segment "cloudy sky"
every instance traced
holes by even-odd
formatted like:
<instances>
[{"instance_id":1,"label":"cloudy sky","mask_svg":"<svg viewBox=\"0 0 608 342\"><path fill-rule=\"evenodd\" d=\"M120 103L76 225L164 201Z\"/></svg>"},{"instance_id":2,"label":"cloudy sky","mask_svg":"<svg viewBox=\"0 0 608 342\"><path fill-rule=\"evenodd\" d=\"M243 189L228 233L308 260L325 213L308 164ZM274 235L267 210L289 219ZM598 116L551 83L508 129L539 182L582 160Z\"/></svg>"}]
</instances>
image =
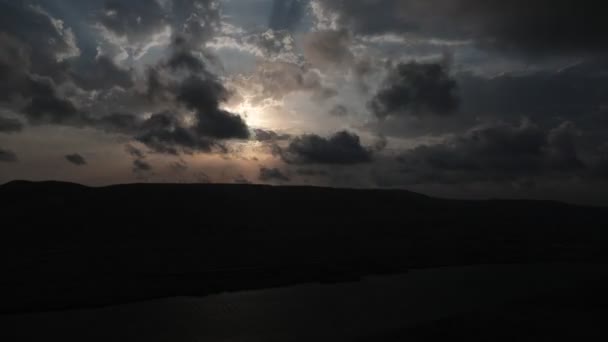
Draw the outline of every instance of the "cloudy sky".
<instances>
[{"instance_id":1,"label":"cloudy sky","mask_svg":"<svg viewBox=\"0 0 608 342\"><path fill-rule=\"evenodd\" d=\"M133 0L0 0L0 183L15 179L72 181L92 185L132 182L207 182L378 188L405 188L434 195L468 198L500 197L554 199L583 203L608 204L608 26L599 1L547 0Z\"/></svg>"}]
</instances>

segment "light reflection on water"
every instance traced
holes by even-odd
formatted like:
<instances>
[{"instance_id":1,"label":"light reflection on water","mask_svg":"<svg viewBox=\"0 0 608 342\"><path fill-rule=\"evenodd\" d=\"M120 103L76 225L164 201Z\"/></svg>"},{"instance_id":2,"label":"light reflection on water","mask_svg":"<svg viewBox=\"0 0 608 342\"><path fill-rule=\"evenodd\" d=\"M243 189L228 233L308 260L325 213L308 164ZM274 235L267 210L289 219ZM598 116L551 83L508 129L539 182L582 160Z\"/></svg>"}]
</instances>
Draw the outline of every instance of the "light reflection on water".
<instances>
[{"instance_id":1,"label":"light reflection on water","mask_svg":"<svg viewBox=\"0 0 608 342\"><path fill-rule=\"evenodd\" d=\"M543 265L521 266L510 265L451 268L413 271L407 274L397 276L370 278L358 283L328 285L310 284L287 288L224 294L205 298L176 298L110 308L0 317L0 341L37 341L46 340L77 341L210 341L353 341L382 334L476 309L489 308L517 299L522 299L563 287L573 287L595 279L605 273L602 267L574 265Z\"/></svg>"}]
</instances>

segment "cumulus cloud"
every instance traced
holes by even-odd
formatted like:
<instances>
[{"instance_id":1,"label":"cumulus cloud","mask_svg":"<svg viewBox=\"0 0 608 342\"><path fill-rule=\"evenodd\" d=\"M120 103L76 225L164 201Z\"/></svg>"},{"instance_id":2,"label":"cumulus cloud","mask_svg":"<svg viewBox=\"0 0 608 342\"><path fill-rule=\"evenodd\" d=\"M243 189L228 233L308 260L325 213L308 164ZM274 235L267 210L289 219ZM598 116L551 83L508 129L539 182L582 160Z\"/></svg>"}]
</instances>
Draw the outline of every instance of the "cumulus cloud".
<instances>
[{"instance_id":1,"label":"cumulus cloud","mask_svg":"<svg viewBox=\"0 0 608 342\"><path fill-rule=\"evenodd\" d=\"M284 161L290 164L326 164L341 165L369 163L372 161L372 151L362 145L360 138L356 134L344 131L335 134L327 138L312 134L304 135L294 138L286 149L280 151L280 153Z\"/></svg>"},{"instance_id":2,"label":"cumulus cloud","mask_svg":"<svg viewBox=\"0 0 608 342\"><path fill-rule=\"evenodd\" d=\"M80 52L72 29L66 26L62 20L53 17L41 7L22 1L1 1L0 6L0 28L4 37L0 40L3 44L9 39L25 46L27 50L20 50L19 55L22 59L9 60L21 66L27 65L33 73L55 77L60 77L64 70L64 63L68 58L79 56ZM15 50L9 51L14 54Z\"/></svg>"},{"instance_id":3,"label":"cumulus cloud","mask_svg":"<svg viewBox=\"0 0 608 342\"><path fill-rule=\"evenodd\" d=\"M87 164L87 162L85 158L79 154L71 154L65 156L65 159L70 163L77 166L83 166Z\"/></svg>"},{"instance_id":4,"label":"cumulus cloud","mask_svg":"<svg viewBox=\"0 0 608 342\"><path fill-rule=\"evenodd\" d=\"M210 138L199 135L193 127L187 127L180 122L175 115L169 112L153 114L150 118L142 122L137 134L136 139L152 149L156 152L177 155L182 152L191 153L194 151L205 152L209 152L215 146L215 142Z\"/></svg>"},{"instance_id":5,"label":"cumulus cloud","mask_svg":"<svg viewBox=\"0 0 608 342\"><path fill-rule=\"evenodd\" d=\"M219 102L227 99L228 95L227 91L220 83L213 79L197 77L190 77L183 82L178 90L177 99L191 109L195 110L198 121L196 131L204 136L221 139L245 139L249 138L249 131L246 123L240 116L226 111L219 108Z\"/></svg>"},{"instance_id":6,"label":"cumulus cloud","mask_svg":"<svg viewBox=\"0 0 608 342\"><path fill-rule=\"evenodd\" d=\"M567 122L552 130L544 130L528 121L524 121L520 126L503 123L486 125L472 129L464 135L449 139L439 144L424 145L402 153L398 159L402 166L401 171L405 179L412 184L427 183L449 184L456 183L487 182L505 182L538 177L543 178L561 176L570 177L585 169L585 165L578 155L573 139L573 126Z\"/></svg>"},{"instance_id":7,"label":"cumulus cloud","mask_svg":"<svg viewBox=\"0 0 608 342\"><path fill-rule=\"evenodd\" d=\"M56 83L69 80L67 59L80 55L73 32L65 26L63 21L54 18L42 8L21 2L0 2L0 62L0 100L15 111L24 113L31 124L50 124L82 125L85 119L74 103L62 95Z\"/></svg>"},{"instance_id":8,"label":"cumulus cloud","mask_svg":"<svg viewBox=\"0 0 608 342\"><path fill-rule=\"evenodd\" d=\"M251 136L246 122L238 115L220 108L221 104L229 99L232 93L227 90L220 79L208 70L204 52L194 47L191 41L184 36L176 36L170 47L169 56L147 70L144 90L129 90L134 98L140 97L139 101L148 103L149 108L166 108L166 110L143 116L137 113L115 112L99 117L87 117L84 121L87 126L99 128L112 133L126 134L159 153L174 154L199 152L224 151L223 141L234 139L247 139ZM107 59L98 57L109 70L117 73L107 72L107 79L115 79L111 82L120 87L121 78L127 87L132 79L128 77L127 71L117 66ZM70 114L79 117L80 111L66 106L63 111L64 115ZM54 119L46 121L63 125L64 121ZM37 112L31 111L30 116L42 116ZM97 80L94 84L104 83ZM49 114L54 114L59 111L53 111Z\"/></svg>"},{"instance_id":9,"label":"cumulus cloud","mask_svg":"<svg viewBox=\"0 0 608 342\"><path fill-rule=\"evenodd\" d=\"M457 109L459 101L456 95L457 84L447 73L442 64L409 62L411 63L401 63L391 69L381 88L371 101L370 106L376 116L382 119L390 116L411 115L421 115L427 113L440 114L449 114Z\"/></svg>"},{"instance_id":10,"label":"cumulus cloud","mask_svg":"<svg viewBox=\"0 0 608 342\"><path fill-rule=\"evenodd\" d=\"M35 124L57 124L81 126L87 121L86 117L76 106L72 101L61 96L58 92L55 84L52 79L40 77L33 77L28 79L27 86L27 90L28 94L31 98L25 107L22 109L30 123Z\"/></svg>"}]
</instances>

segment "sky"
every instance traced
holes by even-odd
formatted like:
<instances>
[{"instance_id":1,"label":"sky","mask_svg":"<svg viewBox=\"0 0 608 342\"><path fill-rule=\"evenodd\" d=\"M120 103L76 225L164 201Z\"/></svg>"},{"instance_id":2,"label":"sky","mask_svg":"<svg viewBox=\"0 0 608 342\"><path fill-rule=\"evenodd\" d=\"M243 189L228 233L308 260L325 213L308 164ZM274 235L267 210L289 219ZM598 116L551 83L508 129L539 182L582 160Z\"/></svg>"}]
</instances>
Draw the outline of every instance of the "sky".
<instances>
[{"instance_id":1,"label":"sky","mask_svg":"<svg viewBox=\"0 0 608 342\"><path fill-rule=\"evenodd\" d=\"M608 27L600 1L544 0L171 0L0 0L0 184L14 179L71 181L94 186L131 182L248 183L366 188L402 188L437 196L465 198L528 198L608 205Z\"/></svg>"}]
</instances>

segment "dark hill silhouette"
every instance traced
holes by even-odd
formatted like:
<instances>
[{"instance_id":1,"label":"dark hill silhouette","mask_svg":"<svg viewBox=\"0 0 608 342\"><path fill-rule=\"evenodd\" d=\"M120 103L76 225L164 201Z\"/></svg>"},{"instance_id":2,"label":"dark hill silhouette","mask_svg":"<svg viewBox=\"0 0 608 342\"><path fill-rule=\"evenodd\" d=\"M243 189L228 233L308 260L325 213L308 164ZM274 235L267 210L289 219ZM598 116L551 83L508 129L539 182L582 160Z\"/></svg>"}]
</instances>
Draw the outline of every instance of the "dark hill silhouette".
<instances>
[{"instance_id":1,"label":"dark hill silhouette","mask_svg":"<svg viewBox=\"0 0 608 342\"><path fill-rule=\"evenodd\" d=\"M465 201L438 199L406 191L388 190L356 190L303 187L277 187L250 185L205 185L139 184L92 188L75 184L52 182L35 183L18 181L0 186L2 270L0 311L6 313L107 305L169 296L204 295L226 291L271 287L304 282L327 282L355 280L364 275L404 272L411 268L494 263L581 262L604 263L608 254L608 209L578 206L546 201Z\"/></svg>"}]
</instances>

